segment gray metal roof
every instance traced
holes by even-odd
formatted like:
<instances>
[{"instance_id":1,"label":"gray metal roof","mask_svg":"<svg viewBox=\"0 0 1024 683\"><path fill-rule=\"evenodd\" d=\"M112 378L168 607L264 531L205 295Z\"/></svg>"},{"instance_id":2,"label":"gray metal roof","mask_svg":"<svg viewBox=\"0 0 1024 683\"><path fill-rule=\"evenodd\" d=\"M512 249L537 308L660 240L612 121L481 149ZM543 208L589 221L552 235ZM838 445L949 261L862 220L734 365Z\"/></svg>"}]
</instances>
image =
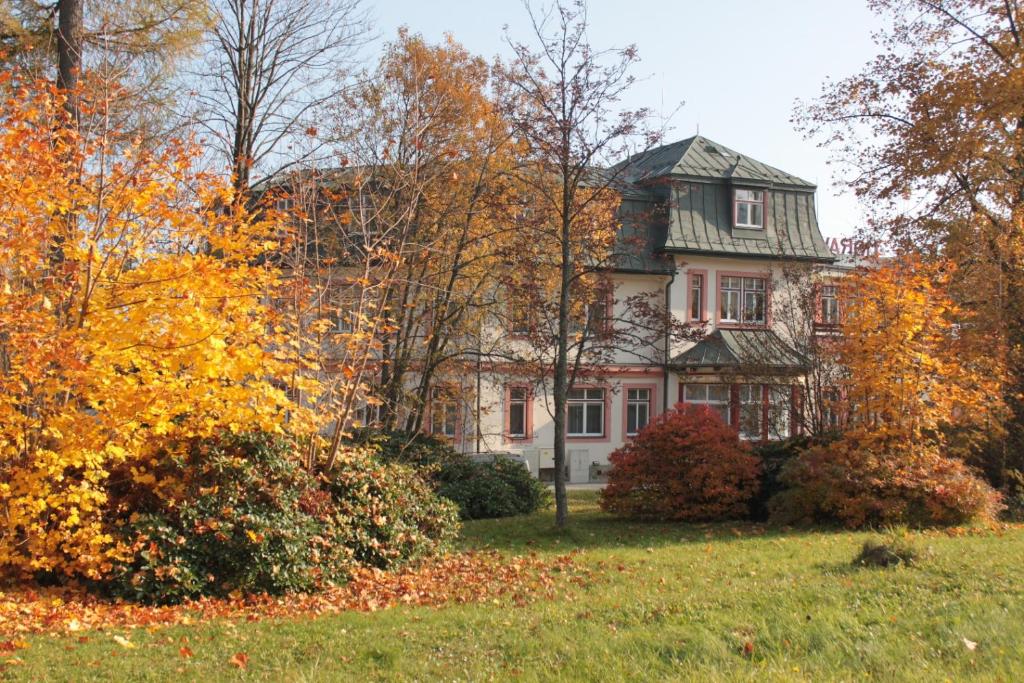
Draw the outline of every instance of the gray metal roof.
<instances>
[{"instance_id":1,"label":"gray metal roof","mask_svg":"<svg viewBox=\"0 0 1024 683\"><path fill-rule=\"evenodd\" d=\"M665 176L679 176L696 179L707 179L742 183L783 185L813 189L814 184L735 151L697 134L690 138L639 153L624 162L624 173L633 183Z\"/></svg>"},{"instance_id":2,"label":"gray metal roof","mask_svg":"<svg viewBox=\"0 0 1024 683\"><path fill-rule=\"evenodd\" d=\"M671 274L675 268L673 260L669 255L655 251L664 241L663 216L659 218L658 213L664 211L648 198L648 200L624 199L619 210L619 216L621 223L613 256L616 271L624 272L659 274Z\"/></svg>"},{"instance_id":3,"label":"gray metal roof","mask_svg":"<svg viewBox=\"0 0 1024 683\"><path fill-rule=\"evenodd\" d=\"M723 184L683 182L673 184L668 191L668 230L662 248L667 252L722 254L784 258L804 258L831 262L833 257L822 236L818 225L812 192L782 189L768 190L764 230L746 230L733 228L731 188Z\"/></svg>"},{"instance_id":4,"label":"gray metal roof","mask_svg":"<svg viewBox=\"0 0 1024 683\"><path fill-rule=\"evenodd\" d=\"M806 364L803 358L772 331L767 329L749 330L717 329L691 348L672 359L671 364L677 368L692 369L746 369L751 371L764 370L794 370L802 368Z\"/></svg>"}]
</instances>

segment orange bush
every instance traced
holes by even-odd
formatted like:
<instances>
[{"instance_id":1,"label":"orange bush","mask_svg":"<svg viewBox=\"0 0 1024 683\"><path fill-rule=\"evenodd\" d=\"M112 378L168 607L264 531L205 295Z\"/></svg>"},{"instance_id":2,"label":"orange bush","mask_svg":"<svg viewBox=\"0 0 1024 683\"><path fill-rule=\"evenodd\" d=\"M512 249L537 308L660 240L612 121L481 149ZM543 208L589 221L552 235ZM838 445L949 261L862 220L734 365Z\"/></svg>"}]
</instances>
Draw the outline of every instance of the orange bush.
<instances>
[{"instance_id":1,"label":"orange bush","mask_svg":"<svg viewBox=\"0 0 1024 683\"><path fill-rule=\"evenodd\" d=\"M757 490L760 462L740 440L735 430L723 423L719 416L705 407L681 405L656 418L633 439L609 456L613 465L606 488L601 492L601 509L625 516L654 519L700 521L741 518L747 514L749 501Z\"/></svg>"},{"instance_id":2,"label":"orange bush","mask_svg":"<svg viewBox=\"0 0 1024 683\"><path fill-rule=\"evenodd\" d=\"M959 459L943 456L935 445L915 444L905 440L879 439L867 431L855 430L833 444L809 448L783 470L781 478L790 488L775 497L770 503L772 519L779 523L800 523L838 521L851 528L889 524L932 525L954 525L973 520L993 519L1001 507L999 495Z\"/></svg>"}]
</instances>

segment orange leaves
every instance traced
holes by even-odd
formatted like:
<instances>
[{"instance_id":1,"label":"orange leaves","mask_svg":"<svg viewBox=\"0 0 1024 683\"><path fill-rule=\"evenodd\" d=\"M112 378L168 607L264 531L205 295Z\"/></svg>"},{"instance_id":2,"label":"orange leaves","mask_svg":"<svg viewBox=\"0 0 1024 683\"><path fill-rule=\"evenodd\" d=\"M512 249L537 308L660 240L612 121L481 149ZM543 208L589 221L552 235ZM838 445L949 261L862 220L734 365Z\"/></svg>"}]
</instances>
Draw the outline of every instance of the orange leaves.
<instances>
[{"instance_id":1,"label":"orange leaves","mask_svg":"<svg viewBox=\"0 0 1024 683\"><path fill-rule=\"evenodd\" d=\"M243 652L237 652L229 660L230 665L243 670L247 668L249 658L247 654Z\"/></svg>"},{"instance_id":2,"label":"orange leaves","mask_svg":"<svg viewBox=\"0 0 1024 683\"><path fill-rule=\"evenodd\" d=\"M145 606L106 601L76 589L21 590L0 594L0 634L63 632L82 629L116 629L193 623L198 620L221 618L252 621L261 619L309 616L347 611L374 611L401 605L438 606L448 603L497 602L521 606L542 597L552 598L570 585L590 582L591 574L575 565L570 555L548 561L532 556L506 559L496 553L470 553L443 557L393 574L373 569L357 569L350 582L341 587L329 587L319 593L276 597L263 595L241 596L235 599L203 599L176 606ZM17 649L19 640L0 641L0 651ZM134 643L119 634L113 638L123 647L135 647ZM178 652L185 659L193 656L193 650L184 645ZM244 653L237 653L240 669L249 661Z\"/></svg>"},{"instance_id":3,"label":"orange leaves","mask_svg":"<svg viewBox=\"0 0 1024 683\"><path fill-rule=\"evenodd\" d=\"M0 526L0 571L28 574L44 570L99 579L120 552L111 536L107 491L109 471L128 462L135 477L150 477L151 458L169 440L209 434L233 424L276 431L287 413L297 434L316 429L306 409L293 405L268 378L291 376L296 359L273 330L274 314L267 301L280 282L280 272L259 263L274 227L220 209L227 189L219 179L193 170L196 150L176 140L159 149L145 148L117 131L86 129L74 137L51 122L61 114L46 85L24 83L25 97L0 103L0 257L3 296L0 313L0 445L0 494L7 505Z\"/></svg>"}]
</instances>

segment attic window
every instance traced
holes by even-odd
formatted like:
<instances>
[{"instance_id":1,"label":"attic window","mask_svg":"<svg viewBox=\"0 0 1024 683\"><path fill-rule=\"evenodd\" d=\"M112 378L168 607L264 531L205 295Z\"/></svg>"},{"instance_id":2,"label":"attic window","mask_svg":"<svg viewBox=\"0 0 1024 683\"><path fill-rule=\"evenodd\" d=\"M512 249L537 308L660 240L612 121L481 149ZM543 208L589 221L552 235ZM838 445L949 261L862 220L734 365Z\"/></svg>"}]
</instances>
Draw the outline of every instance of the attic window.
<instances>
[{"instance_id":1,"label":"attic window","mask_svg":"<svg viewBox=\"0 0 1024 683\"><path fill-rule=\"evenodd\" d=\"M764 191L754 190L736 189L734 195L734 226L739 228L758 229L764 229Z\"/></svg>"}]
</instances>

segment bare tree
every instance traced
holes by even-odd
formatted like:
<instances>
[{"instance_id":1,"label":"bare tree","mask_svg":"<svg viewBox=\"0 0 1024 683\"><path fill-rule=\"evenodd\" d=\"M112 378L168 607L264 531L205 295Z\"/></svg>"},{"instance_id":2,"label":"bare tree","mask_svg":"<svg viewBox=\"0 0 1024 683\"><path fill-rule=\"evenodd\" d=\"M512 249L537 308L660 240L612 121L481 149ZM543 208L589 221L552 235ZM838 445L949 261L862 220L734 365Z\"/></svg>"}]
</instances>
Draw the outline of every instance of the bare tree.
<instances>
[{"instance_id":1,"label":"bare tree","mask_svg":"<svg viewBox=\"0 0 1024 683\"><path fill-rule=\"evenodd\" d=\"M518 175L532 203L521 225L528 235L523 240L534 247L531 254L539 258L537 277L550 276L552 300L557 311L549 345L552 351L556 525L565 526L568 515L565 473L566 406L571 383L570 350L580 333L573 309L603 285L599 272L611 267L607 255L615 247L618 199L615 189L622 167L611 165L627 155L631 143L647 148L658 138L645 128L650 116L649 110L617 111L618 102L636 80L630 73L639 58L634 47L598 50L587 43L588 16L584 1L559 1L540 9L526 2L536 47L508 39L513 56L501 70L500 97L515 131L528 149ZM581 363L583 346L573 366ZM550 272L540 273L548 265Z\"/></svg>"},{"instance_id":2,"label":"bare tree","mask_svg":"<svg viewBox=\"0 0 1024 683\"><path fill-rule=\"evenodd\" d=\"M356 52L370 37L368 16L360 0L216 0L213 4L214 22L198 73L197 113L200 123L213 135L216 147L228 159L239 201L248 199L255 170L271 175L321 149L319 144L307 145L297 142L297 138L319 139L315 113L328 102L334 100L343 87L344 75Z\"/></svg>"}]
</instances>

